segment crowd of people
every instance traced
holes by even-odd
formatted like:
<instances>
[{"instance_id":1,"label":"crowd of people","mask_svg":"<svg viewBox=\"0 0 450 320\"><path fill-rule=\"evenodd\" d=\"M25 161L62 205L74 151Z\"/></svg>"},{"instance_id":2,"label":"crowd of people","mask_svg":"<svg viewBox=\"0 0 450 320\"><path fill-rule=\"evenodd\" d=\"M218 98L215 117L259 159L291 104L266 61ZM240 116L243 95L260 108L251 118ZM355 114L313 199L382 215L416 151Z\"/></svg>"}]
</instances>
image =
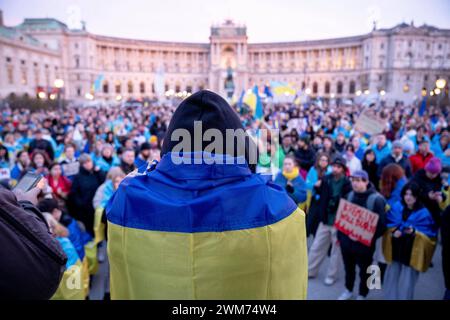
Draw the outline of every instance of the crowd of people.
<instances>
[{"instance_id":1,"label":"crowd of people","mask_svg":"<svg viewBox=\"0 0 450 320\"><path fill-rule=\"evenodd\" d=\"M356 131L355 125L363 106L358 104L335 105L326 103L280 104L269 102L264 105L263 118L255 119L252 111L243 104L234 106L248 134L264 152L259 154L257 172L271 177L274 183L284 188L295 203L307 213L307 231L312 240L309 250L309 278L317 277L319 269L326 256L330 257L324 283L330 286L336 282L343 265L345 272L345 290L337 299L352 299L357 265L359 269L360 283L356 299L365 299L370 291L367 285L369 267L375 263L380 268L384 294L387 299L412 299L419 274L429 269L438 243L442 243L442 257L446 291L445 298L450 299L449 223L450 209L449 179L450 165L450 109L428 106L425 111L414 105L369 106L386 125L379 133L370 135L362 130ZM98 280L98 264L108 262L103 252L107 242L104 208L125 176L155 160L159 162L162 142L168 129L168 124L176 107L156 103L137 108L103 107L75 107L57 111L2 108L0 116L0 153L1 185L10 189L29 171L41 174L46 182L37 207L44 212L51 229L69 258L65 267L78 266L84 278L83 287L76 293L61 286L54 298L108 298L108 280L100 291L90 292L89 288ZM368 246L335 229L335 221L341 198L379 215L374 237ZM276 136L261 139L260 129L276 129Z\"/></svg>"}]
</instances>

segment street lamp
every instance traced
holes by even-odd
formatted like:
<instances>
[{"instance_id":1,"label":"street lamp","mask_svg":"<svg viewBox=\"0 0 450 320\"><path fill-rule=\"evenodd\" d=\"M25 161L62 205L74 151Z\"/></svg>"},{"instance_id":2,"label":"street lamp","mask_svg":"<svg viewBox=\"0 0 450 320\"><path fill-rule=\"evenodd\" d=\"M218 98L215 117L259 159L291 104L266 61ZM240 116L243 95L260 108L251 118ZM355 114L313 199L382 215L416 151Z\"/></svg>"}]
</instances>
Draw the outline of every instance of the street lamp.
<instances>
[{"instance_id":1,"label":"street lamp","mask_svg":"<svg viewBox=\"0 0 450 320\"><path fill-rule=\"evenodd\" d=\"M45 99L46 97L46 93L42 91L41 90L38 94L39 99Z\"/></svg>"},{"instance_id":2,"label":"street lamp","mask_svg":"<svg viewBox=\"0 0 450 320\"><path fill-rule=\"evenodd\" d=\"M437 104L439 108L441 104L441 99L442 97L440 95L441 91L443 92L446 85L447 84L445 79L444 78L440 78L435 81L436 86L436 89L434 89L434 94L438 96L438 100Z\"/></svg>"},{"instance_id":3,"label":"street lamp","mask_svg":"<svg viewBox=\"0 0 450 320\"><path fill-rule=\"evenodd\" d=\"M64 81L61 79L55 79L54 84L54 86L58 89L57 92L58 105L58 109L61 110L62 108L61 92L64 86Z\"/></svg>"},{"instance_id":4,"label":"street lamp","mask_svg":"<svg viewBox=\"0 0 450 320\"><path fill-rule=\"evenodd\" d=\"M446 85L446 80L442 78L438 79L437 79L435 83L437 88L442 90Z\"/></svg>"}]
</instances>

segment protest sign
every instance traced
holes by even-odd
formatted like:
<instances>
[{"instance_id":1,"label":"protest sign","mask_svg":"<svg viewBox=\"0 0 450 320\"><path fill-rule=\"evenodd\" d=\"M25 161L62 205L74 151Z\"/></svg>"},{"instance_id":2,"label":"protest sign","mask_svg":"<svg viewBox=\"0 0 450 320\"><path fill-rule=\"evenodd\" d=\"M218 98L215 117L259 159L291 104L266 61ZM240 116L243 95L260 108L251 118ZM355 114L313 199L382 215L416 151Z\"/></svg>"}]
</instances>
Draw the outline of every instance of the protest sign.
<instances>
[{"instance_id":1,"label":"protest sign","mask_svg":"<svg viewBox=\"0 0 450 320\"><path fill-rule=\"evenodd\" d=\"M359 242L367 246L370 246L375 233L379 217L378 215L360 206L354 204L344 199L341 199L339 205L334 226L340 231L345 234L351 239Z\"/></svg>"},{"instance_id":2,"label":"protest sign","mask_svg":"<svg viewBox=\"0 0 450 320\"><path fill-rule=\"evenodd\" d=\"M367 108L362 111L355 124L355 130L364 133L371 135L375 135L383 132L386 126L386 121L375 114L375 110Z\"/></svg>"}]
</instances>

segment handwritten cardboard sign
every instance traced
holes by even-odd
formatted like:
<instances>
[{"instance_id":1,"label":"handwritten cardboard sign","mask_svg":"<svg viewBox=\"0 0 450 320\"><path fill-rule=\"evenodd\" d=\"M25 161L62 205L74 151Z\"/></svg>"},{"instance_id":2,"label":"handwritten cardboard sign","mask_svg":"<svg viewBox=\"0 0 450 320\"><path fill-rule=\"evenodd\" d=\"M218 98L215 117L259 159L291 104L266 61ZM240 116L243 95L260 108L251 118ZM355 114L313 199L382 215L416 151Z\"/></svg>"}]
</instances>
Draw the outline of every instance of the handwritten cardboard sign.
<instances>
[{"instance_id":1,"label":"handwritten cardboard sign","mask_svg":"<svg viewBox=\"0 0 450 320\"><path fill-rule=\"evenodd\" d=\"M359 242L367 246L370 246L375 233L379 217L378 215L362 207L352 203L344 199L341 199L339 205L334 226L340 231L345 234L351 239Z\"/></svg>"},{"instance_id":2,"label":"handwritten cardboard sign","mask_svg":"<svg viewBox=\"0 0 450 320\"><path fill-rule=\"evenodd\" d=\"M373 110L367 108L362 111L355 124L355 130L366 133L370 135L374 135L382 133L386 126L386 120L381 119L380 117L375 114Z\"/></svg>"}]
</instances>

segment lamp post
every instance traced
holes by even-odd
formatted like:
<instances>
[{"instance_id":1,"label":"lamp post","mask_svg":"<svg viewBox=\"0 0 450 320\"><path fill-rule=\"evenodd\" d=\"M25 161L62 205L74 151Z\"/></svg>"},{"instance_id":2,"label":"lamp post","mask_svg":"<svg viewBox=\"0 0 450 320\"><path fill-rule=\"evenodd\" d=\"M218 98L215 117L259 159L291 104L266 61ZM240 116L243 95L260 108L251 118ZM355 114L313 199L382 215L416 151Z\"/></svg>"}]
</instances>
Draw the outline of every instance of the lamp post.
<instances>
[{"instance_id":1,"label":"lamp post","mask_svg":"<svg viewBox=\"0 0 450 320\"><path fill-rule=\"evenodd\" d=\"M445 91L444 89L446 85L447 84L445 79L444 78L440 78L435 81L436 88L434 91L434 92L438 97L438 103L437 101L438 107L440 107L441 101L441 97L440 93ZM444 96L444 93L443 94Z\"/></svg>"},{"instance_id":2,"label":"lamp post","mask_svg":"<svg viewBox=\"0 0 450 320\"><path fill-rule=\"evenodd\" d=\"M58 104L58 108L60 112L62 109L62 105L61 92L64 86L64 81L61 79L56 79L54 82L54 86L58 89L57 94Z\"/></svg>"}]
</instances>

